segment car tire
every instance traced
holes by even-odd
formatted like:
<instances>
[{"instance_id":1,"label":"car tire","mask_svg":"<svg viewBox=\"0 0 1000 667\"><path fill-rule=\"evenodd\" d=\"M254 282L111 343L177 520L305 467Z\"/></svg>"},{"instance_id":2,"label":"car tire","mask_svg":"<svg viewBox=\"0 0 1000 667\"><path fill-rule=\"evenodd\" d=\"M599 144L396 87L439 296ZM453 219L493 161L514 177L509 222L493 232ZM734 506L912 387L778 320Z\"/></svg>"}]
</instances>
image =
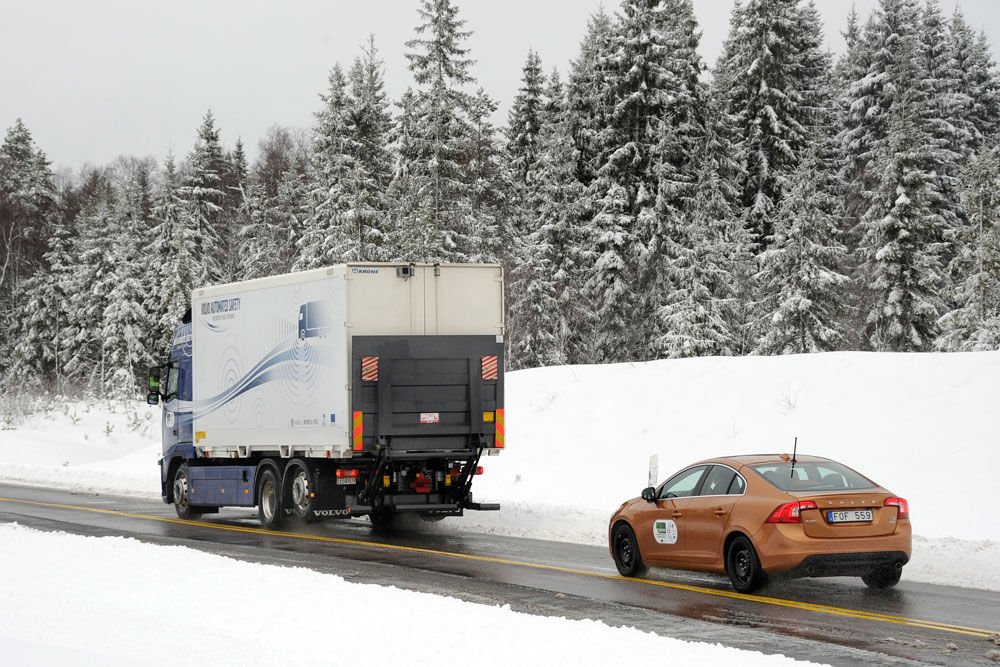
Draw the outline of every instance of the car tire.
<instances>
[{"instance_id":1,"label":"car tire","mask_svg":"<svg viewBox=\"0 0 1000 667\"><path fill-rule=\"evenodd\" d=\"M734 589L742 593L750 593L759 589L766 583L766 576L762 568L756 551L752 543L747 537L740 535L731 542L727 550L726 559L726 570L730 577Z\"/></svg>"},{"instance_id":2,"label":"car tire","mask_svg":"<svg viewBox=\"0 0 1000 667\"><path fill-rule=\"evenodd\" d=\"M172 483L174 505L177 516L181 519L188 520L197 520L203 515L199 508L190 504L188 463L180 463L174 472Z\"/></svg>"},{"instance_id":3,"label":"car tire","mask_svg":"<svg viewBox=\"0 0 1000 667\"><path fill-rule=\"evenodd\" d=\"M615 564L621 576L631 577L640 576L646 572L647 568L641 557L638 543L634 533L630 526L624 523L620 523L614 529L611 540L612 551Z\"/></svg>"},{"instance_id":4,"label":"car tire","mask_svg":"<svg viewBox=\"0 0 1000 667\"><path fill-rule=\"evenodd\" d=\"M281 488L280 479L273 468L267 467L261 471L258 480L258 514L262 527L268 530L278 530L284 525L284 510L281 500Z\"/></svg>"},{"instance_id":5,"label":"car tire","mask_svg":"<svg viewBox=\"0 0 1000 667\"><path fill-rule=\"evenodd\" d=\"M890 566L876 569L866 574L861 577L862 581L870 588L874 590L885 590L893 588L900 581L902 569Z\"/></svg>"}]
</instances>

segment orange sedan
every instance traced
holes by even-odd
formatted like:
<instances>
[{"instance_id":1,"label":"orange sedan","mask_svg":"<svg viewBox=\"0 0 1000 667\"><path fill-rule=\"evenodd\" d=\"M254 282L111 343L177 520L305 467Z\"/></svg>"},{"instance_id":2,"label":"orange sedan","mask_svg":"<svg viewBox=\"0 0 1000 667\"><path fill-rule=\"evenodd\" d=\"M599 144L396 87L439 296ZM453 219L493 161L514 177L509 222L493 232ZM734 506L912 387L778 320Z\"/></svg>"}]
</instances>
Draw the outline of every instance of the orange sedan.
<instances>
[{"instance_id":1,"label":"orange sedan","mask_svg":"<svg viewBox=\"0 0 1000 667\"><path fill-rule=\"evenodd\" d=\"M610 552L622 576L638 576L649 566L727 573L737 591L750 592L762 586L769 577L860 576L868 587L884 590L897 584L911 553L911 531L908 503L848 467L825 458L782 454L725 457L703 461L678 472L658 487L645 488L640 497L625 502L612 516L609 527Z\"/></svg>"}]
</instances>

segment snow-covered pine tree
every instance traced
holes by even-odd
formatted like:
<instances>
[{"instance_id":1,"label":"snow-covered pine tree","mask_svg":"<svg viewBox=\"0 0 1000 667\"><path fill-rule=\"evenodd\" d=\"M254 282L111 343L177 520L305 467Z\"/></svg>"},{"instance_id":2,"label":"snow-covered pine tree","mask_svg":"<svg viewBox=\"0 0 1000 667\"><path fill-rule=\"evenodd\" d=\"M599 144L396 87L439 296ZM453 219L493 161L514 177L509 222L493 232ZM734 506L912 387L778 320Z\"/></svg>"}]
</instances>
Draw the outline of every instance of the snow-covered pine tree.
<instances>
[{"instance_id":1,"label":"snow-covered pine tree","mask_svg":"<svg viewBox=\"0 0 1000 667\"><path fill-rule=\"evenodd\" d=\"M388 144L391 121L384 85L384 66L374 42L374 37L370 37L359 58L355 60L350 72L351 106L348 129L352 139L348 147L352 150L353 166L350 175L350 224L357 229L358 244L357 259L368 261L386 261L392 258L393 251L389 244L389 231L386 227L388 207L386 191L391 178L391 159L388 149Z\"/></svg>"},{"instance_id":2,"label":"snow-covered pine tree","mask_svg":"<svg viewBox=\"0 0 1000 667\"><path fill-rule=\"evenodd\" d=\"M471 100L469 112L470 130L465 151L467 199L462 206L465 220L461 227L468 235L464 244L469 250L466 261L477 262L497 262L507 250L503 231L507 200L500 143L497 136L498 132L491 119L497 108L497 103L480 87Z\"/></svg>"},{"instance_id":3,"label":"snow-covered pine tree","mask_svg":"<svg viewBox=\"0 0 1000 667\"><path fill-rule=\"evenodd\" d=\"M961 175L961 196L967 215L967 222L956 234L958 250L948 269L956 284L954 299L957 305L938 321L941 333L936 342L936 348L946 351L1000 350L1000 157L995 149L982 148L966 165Z\"/></svg>"},{"instance_id":4,"label":"snow-covered pine tree","mask_svg":"<svg viewBox=\"0 0 1000 667\"><path fill-rule=\"evenodd\" d=\"M864 233L859 250L868 287L872 294L867 319L867 336L871 349L894 351L920 351L929 349L936 335L936 323L942 307L943 268L940 218L932 213L931 206L938 198L934 173L926 170L927 162L923 148L932 141L921 126L919 106L907 93L892 106L888 135L877 152L874 164L881 177L881 187L871 194L871 206L860 223Z\"/></svg>"},{"instance_id":5,"label":"snow-covered pine tree","mask_svg":"<svg viewBox=\"0 0 1000 667\"><path fill-rule=\"evenodd\" d=\"M642 317L651 323L647 353L656 357L662 353L663 322L659 314L660 309L674 298L670 264L679 259L679 249L694 250L694 242L708 242L704 234L687 235L687 228L691 223L692 202L698 187L697 160L699 148L706 142L706 104L708 95L701 78L704 68L698 50L700 35L691 0L667 0L665 6L667 15L672 17L667 32L668 67L676 84L671 91L661 121L656 169L657 187L655 207L656 218L648 223L655 225L647 255L652 264L646 268L643 292Z\"/></svg>"},{"instance_id":6,"label":"snow-covered pine tree","mask_svg":"<svg viewBox=\"0 0 1000 667\"><path fill-rule=\"evenodd\" d=\"M754 242L734 204L738 199L736 188L741 167L735 160L718 131L711 124L705 127L704 142L694 157L696 191L685 207L685 221L667 232L662 273L665 280L664 297L656 313L660 332L655 341L657 355L666 357L717 356L748 353L753 340Z\"/></svg>"},{"instance_id":7,"label":"snow-covered pine tree","mask_svg":"<svg viewBox=\"0 0 1000 667\"><path fill-rule=\"evenodd\" d=\"M113 167L116 195L112 224L104 241L109 244L110 270L106 273L107 283L100 279L95 290L106 295L100 323L100 338L105 395L123 400L135 398L140 381L152 359L147 342L152 339L153 325L144 303L151 286L150 274L156 269L145 261L149 232L149 220L152 208L151 175L153 168L151 161L132 158L120 158Z\"/></svg>"},{"instance_id":8,"label":"snow-covered pine tree","mask_svg":"<svg viewBox=\"0 0 1000 667\"><path fill-rule=\"evenodd\" d=\"M226 232L224 202L225 198L223 178L227 168L224 152L212 112L208 109L198 130L195 144L187 159L186 176L178 192L186 202L195 222L197 248L195 258L198 263L196 284L205 285L225 278L222 263L224 250L222 239Z\"/></svg>"},{"instance_id":9,"label":"snow-covered pine tree","mask_svg":"<svg viewBox=\"0 0 1000 667\"><path fill-rule=\"evenodd\" d=\"M790 175L796 170L805 148L811 141L811 117L824 82L823 68L829 67L829 58L821 50L821 28L815 8L798 0L750 0L745 6L737 5L733 12L729 37L717 67L717 76L726 86L717 86L723 113L729 117L726 124L734 134L729 137L744 166L746 179L741 185L741 202L748 225L762 242L772 234L774 213L784 196Z\"/></svg>"},{"instance_id":10,"label":"snow-covered pine tree","mask_svg":"<svg viewBox=\"0 0 1000 667\"><path fill-rule=\"evenodd\" d=\"M762 305L763 319L757 352L763 354L786 354L839 350L846 338L841 315L843 304L843 289L849 278L841 272L848 250L838 238L840 203L836 197L835 166L832 159L832 143L809 149L796 174L792 176L789 189L777 212L774 236L760 257L761 271L757 278L766 297Z\"/></svg>"},{"instance_id":11,"label":"snow-covered pine tree","mask_svg":"<svg viewBox=\"0 0 1000 667\"><path fill-rule=\"evenodd\" d=\"M514 228L518 235L530 233L534 228L535 212L529 208L533 201L532 190L540 152L539 137L542 125L544 80L540 56L533 50L529 50L522 72L521 84L509 111L505 147L515 207L514 214Z\"/></svg>"},{"instance_id":12,"label":"snow-covered pine tree","mask_svg":"<svg viewBox=\"0 0 1000 667\"><path fill-rule=\"evenodd\" d=\"M0 373L0 378L6 377L7 386L17 386L21 392L42 391L51 388L60 394L62 390L62 370L63 344L60 331L66 325L69 300L64 288L74 268L71 250L76 240L70 221L60 215L50 226L49 248L44 257L45 264L31 277L20 284L24 294L16 314L0 332L10 344L12 351L9 357L9 370L6 374Z\"/></svg>"},{"instance_id":13,"label":"snow-covered pine tree","mask_svg":"<svg viewBox=\"0 0 1000 667\"><path fill-rule=\"evenodd\" d=\"M920 31L921 9L915 0L882 0L866 30L866 41L872 49L868 73L851 87L852 100L845 150L851 150L851 140L862 136L862 143L870 148L870 160L864 167L865 176L847 187L870 188L862 192L868 204L858 228L862 234L857 254L863 263L861 279L868 292L865 303L867 344L874 349L901 351L928 349L936 335L935 323L941 313L943 280L942 261L944 232L948 228L947 203L940 173L946 152L936 141L928 118L933 118L935 101L928 92L926 59Z\"/></svg>"},{"instance_id":14,"label":"snow-covered pine tree","mask_svg":"<svg viewBox=\"0 0 1000 667\"><path fill-rule=\"evenodd\" d=\"M538 284L530 293L532 302L538 304L527 310L541 315L533 325L525 327L525 335L539 334L539 340L530 344L532 349L540 352L548 364L581 363L591 359L592 350L584 344L583 330L593 326L587 319L590 312L584 296L585 269L594 259L587 256L591 245L581 221L581 198L584 193L583 185L576 179L577 160L572 134L572 122L558 71L553 70L546 85L539 138L539 149L533 194L537 199L531 208L537 212L536 230L527 238L531 242L527 261L546 270L537 278ZM555 310L550 312L551 298L555 298Z\"/></svg>"},{"instance_id":15,"label":"snow-covered pine tree","mask_svg":"<svg viewBox=\"0 0 1000 667\"><path fill-rule=\"evenodd\" d=\"M146 301L146 310L151 314L156 334L147 350L156 358L163 358L169 350L174 333L190 303L192 289L201 285L202 267L197 254L207 241L199 237L200 231L190 203L181 197L181 187L172 152L168 152L159 191L155 194L152 215L153 228L150 233L150 253L153 263L149 270L156 276L156 282Z\"/></svg>"},{"instance_id":16,"label":"snow-covered pine tree","mask_svg":"<svg viewBox=\"0 0 1000 667\"><path fill-rule=\"evenodd\" d=\"M649 358L649 338L655 330L650 300L645 298L656 283L660 249L660 228L656 205L663 120L674 91L682 86L678 75L671 67L669 24L676 18L666 14L667 5L661 0L626 0L622 5L622 13L614 30L614 48L607 58L613 74L611 81L614 102L602 142L606 146L605 160L588 189L588 197L593 203L598 259L587 282L590 298L600 316L596 321L596 347L598 358L605 361L614 361Z\"/></svg>"},{"instance_id":17,"label":"snow-covered pine tree","mask_svg":"<svg viewBox=\"0 0 1000 667\"><path fill-rule=\"evenodd\" d=\"M510 368L531 367L544 363L539 359L545 355L541 348L552 340L550 332L539 328L536 315L541 307L535 302L540 294L536 281L550 280L543 267L534 265L541 260L541 251L533 234L537 228L541 200L538 194L537 171L539 167L540 135L542 128L544 79L539 55L530 48L522 72L521 83L508 115L504 146L505 176L509 186L510 203L505 229L497 231L497 249L503 249L503 262L505 266L505 293L508 299L507 336Z\"/></svg>"},{"instance_id":18,"label":"snow-covered pine tree","mask_svg":"<svg viewBox=\"0 0 1000 667\"><path fill-rule=\"evenodd\" d=\"M115 237L114 193L108 174L103 170L96 170L88 176L93 182L87 186L91 192L77 219L79 242L74 252L76 269L67 277L64 289L65 294L73 295L68 304L67 320L61 334L65 356L64 368L68 382L78 390L84 389L104 395L106 374L104 350L101 339L105 309L108 303L108 296L113 285L114 256L108 239Z\"/></svg>"},{"instance_id":19,"label":"snow-covered pine tree","mask_svg":"<svg viewBox=\"0 0 1000 667\"><path fill-rule=\"evenodd\" d=\"M321 98L324 104L316 116L313 151L313 171L315 178L311 195L311 212L304 224L304 230L299 242L299 255L296 265L298 269L314 268L344 261L355 261L359 259L361 240L359 231L353 223L353 203L351 175L355 172L354 152L349 127L353 103L348 92L346 78L339 64L334 64L328 78L329 89ZM293 182L284 179L286 200L292 194Z\"/></svg>"},{"instance_id":20,"label":"snow-covered pine tree","mask_svg":"<svg viewBox=\"0 0 1000 667\"><path fill-rule=\"evenodd\" d=\"M580 45L578 58L571 63L567 92L568 118L576 156L576 179L585 186L589 186L606 159L602 136L607 126L613 104L611 82L614 77L609 57L613 50L613 19L601 6L588 20L587 31Z\"/></svg>"},{"instance_id":21,"label":"snow-covered pine tree","mask_svg":"<svg viewBox=\"0 0 1000 667\"><path fill-rule=\"evenodd\" d=\"M16 297L24 292L18 288L20 281L28 278L44 265L43 257L47 250L48 226L55 208L55 190L52 173L45 153L38 148L25 124L19 117L7 131L0 147L0 314L8 322L18 304ZM0 361L0 371L7 362ZM8 351L0 347L0 352Z\"/></svg>"},{"instance_id":22,"label":"snow-covered pine tree","mask_svg":"<svg viewBox=\"0 0 1000 667\"><path fill-rule=\"evenodd\" d=\"M972 151L978 150L983 143L991 145L996 141L998 128L1000 124L1000 89L995 66L988 43L983 34L977 35L964 18L960 8L957 4L949 25L948 35L952 69L958 81L957 92L959 96L960 112L956 122L967 124L972 137Z\"/></svg>"},{"instance_id":23,"label":"snow-covered pine tree","mask_svg":"<svg viewBox=\"0 0 1000 667\"><path fill-rule=\"evenodd\" d=\"M463 29L465 24L452 0L422 0L419 9L420 22L416 29L417 37L407 42L409 67L417 86L409 102L412 108L405 147L409 153L400 156L406 165L408 192L400 193L410 208L397 208L403 229L402 255L410 260L463 262L477 251L468 245L478 236L475 231L467 229L468 219L465 214L470 195L465 173L469 139L473 132L469 121L473 98L465 90L475 82L470 70L473 61L463 43L472 33Z\"/></svg>"}]
</instances>

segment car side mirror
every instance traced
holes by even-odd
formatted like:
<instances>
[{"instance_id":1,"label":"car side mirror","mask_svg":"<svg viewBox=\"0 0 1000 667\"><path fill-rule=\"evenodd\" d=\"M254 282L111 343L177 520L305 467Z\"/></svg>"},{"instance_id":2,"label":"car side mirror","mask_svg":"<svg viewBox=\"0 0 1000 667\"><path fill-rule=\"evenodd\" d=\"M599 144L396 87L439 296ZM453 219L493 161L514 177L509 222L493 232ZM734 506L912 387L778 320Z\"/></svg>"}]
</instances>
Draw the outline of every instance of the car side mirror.
<instances>
[{"instance_id":1,"label":"car side mirror","mask_svg":"<svg viewBox=\"0 0 1000 667\"><path fill-rule=\"evenodd\" d=\"M153 406L158 405L160 397L158 391L150 391L147 395L147 404Z\"/></svg>"},{"instance_id":2,"label":"car side mirror","mask_svg":"<svg viewBox=\"0 0 1000 667\"><path fill-rule=\"evenodd\" d=\"M656 491L654 487L647 487L642 491L641 496L643 500L650 502L654 502L656 499Z\"/></svg>"}]
</instances>

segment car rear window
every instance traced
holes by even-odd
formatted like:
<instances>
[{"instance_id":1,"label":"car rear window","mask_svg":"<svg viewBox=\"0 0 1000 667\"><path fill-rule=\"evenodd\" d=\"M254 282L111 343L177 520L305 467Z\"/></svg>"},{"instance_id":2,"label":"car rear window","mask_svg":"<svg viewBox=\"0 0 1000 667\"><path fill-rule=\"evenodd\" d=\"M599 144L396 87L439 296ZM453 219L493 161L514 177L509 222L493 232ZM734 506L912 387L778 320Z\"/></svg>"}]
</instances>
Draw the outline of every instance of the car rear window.
<instances>
[{"instance_id":1,"label":"car rear window","mask_svg":"<svg viewBox=\"0 0 1000 667\"><path fill-rule=\"evenodd\" d=\"M843 465L830 461L822 462L797 462L793 468L791 462L753 465L752 469L771 484L784 491L834 491L876 488L875 483Z\"/></svg>"}]
</instances>

